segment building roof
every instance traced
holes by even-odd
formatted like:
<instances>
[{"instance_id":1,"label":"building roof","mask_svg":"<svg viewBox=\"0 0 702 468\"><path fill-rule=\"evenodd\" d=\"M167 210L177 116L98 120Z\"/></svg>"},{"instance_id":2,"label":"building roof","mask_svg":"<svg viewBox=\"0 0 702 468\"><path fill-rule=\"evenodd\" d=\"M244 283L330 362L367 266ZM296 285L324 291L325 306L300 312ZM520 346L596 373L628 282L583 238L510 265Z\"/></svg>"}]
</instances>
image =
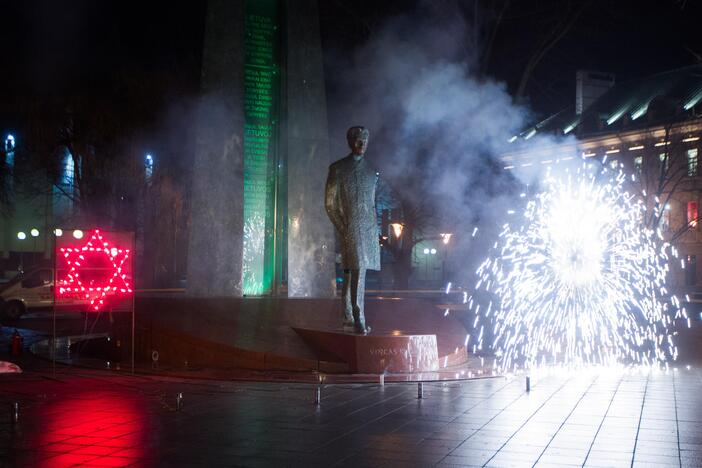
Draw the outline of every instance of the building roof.
<instances>
[{"instance_id":1,"label":"building roof","mask_svg":"<svg viewBox=\"0 0 702 468\"><path fill-rule=\"evenodd\" d=\"M522 139L527 140L536 134L567 135L574 134L580 138L585 138L602 134L633 130L663 123L672 123L699 118L702 113L702 63L616 84L596 100L579 115L575 111L575 104L528 128L510 140Z\"/></svg>"}]
</instances>

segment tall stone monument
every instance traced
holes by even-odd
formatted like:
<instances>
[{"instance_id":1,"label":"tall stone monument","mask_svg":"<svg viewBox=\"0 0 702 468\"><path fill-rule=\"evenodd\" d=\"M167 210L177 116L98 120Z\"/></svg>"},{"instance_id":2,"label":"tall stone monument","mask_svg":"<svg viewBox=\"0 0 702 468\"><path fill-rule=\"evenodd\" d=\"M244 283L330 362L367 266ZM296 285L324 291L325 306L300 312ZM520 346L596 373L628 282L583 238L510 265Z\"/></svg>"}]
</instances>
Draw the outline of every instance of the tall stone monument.
<instances>
[{"instance_id":1,"label":"tall stone monument","mask_svg":"<svg viewBox=\"0 0 702 468\"><path fill-rule=\"evenodd\" d=\"M187 288L192 296L234 296L287 295L291 297L330 297L334 292L334 241L332 228L323 209L324 187L329 159L325 93L317 0L210 0L207 7L202 76L202 98L199 111L198 138L192 177L192 197Z\"/></svg>"}]
</instances>

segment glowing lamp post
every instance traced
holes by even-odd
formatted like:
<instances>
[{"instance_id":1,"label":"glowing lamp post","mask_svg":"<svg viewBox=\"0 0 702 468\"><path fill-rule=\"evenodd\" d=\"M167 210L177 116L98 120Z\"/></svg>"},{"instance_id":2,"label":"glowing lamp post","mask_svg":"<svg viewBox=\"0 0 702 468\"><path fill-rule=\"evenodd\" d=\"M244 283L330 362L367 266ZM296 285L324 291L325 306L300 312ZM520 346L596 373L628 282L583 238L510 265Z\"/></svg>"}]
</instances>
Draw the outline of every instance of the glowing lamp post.
<instances>
[{"instance_id":1,"label":"glowing lamp post","mask_svg":"<svg viewBox=\"0 0 702 468\"><path fill-rule=\"evenodd\" d=\"M18 269L21 273L24 269L23 260L23 251L24 250L20 249L20 264ZM20 230L17 234L17 238L20 240L25 240L27 236L25 232L21 231Z\"/></svg>"},{"instance_id":2,"label":"glowing lamp post","mask_svg":"<svg viewBox=\"0 0 702 468\"><path fill-rule=\"evenodd\" d=\"M439 233L440 237L445 247L444 252L442 263L442 282L446 283L446 265L447 261L448 245L453 234L451 233Z\"/></svg>"},{"instance_id":3,"label":"glowing lamp post","mask_svg":"<svg viewBox=\"0 0 702 468\"><path fill-rule=\"evenodd\" d=\"M404 226L402 223L391 223L390 226L396 239L399 240L402 234Z\"/></svg>"}]
</instances>

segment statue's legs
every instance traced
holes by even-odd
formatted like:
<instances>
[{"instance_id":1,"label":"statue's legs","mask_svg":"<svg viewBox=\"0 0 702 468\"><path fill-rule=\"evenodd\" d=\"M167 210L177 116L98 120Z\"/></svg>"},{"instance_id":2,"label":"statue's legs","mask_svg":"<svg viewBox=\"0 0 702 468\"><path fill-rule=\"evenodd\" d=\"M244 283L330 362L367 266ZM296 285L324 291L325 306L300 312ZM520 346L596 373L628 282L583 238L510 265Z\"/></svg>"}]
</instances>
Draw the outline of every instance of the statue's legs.
<instances>
[{"instance_id":1,"label":"statue's legs","mask_svg":"<svg viewBox=\"0 0 702 468\"><path fill-rule=\"evenodd\" d=\"M352 278L351 270L345 269L343 272L342 299L343 305L343 327L354 327L353 306L351 296L351 276Z\"/></svg>"},{"instance_id":2,"label":"statue's legs","mask_svg":"<svg viewBox=\"0 0 702 468\"><path fill-rule=\"evenodd\" d=\"M365 333L368 331L365 321L364 308L365 280L366 272L365 268L356 270L351 270L350 292L352 307L354 324L356 332Z\"/></svg>"}]
</instances>

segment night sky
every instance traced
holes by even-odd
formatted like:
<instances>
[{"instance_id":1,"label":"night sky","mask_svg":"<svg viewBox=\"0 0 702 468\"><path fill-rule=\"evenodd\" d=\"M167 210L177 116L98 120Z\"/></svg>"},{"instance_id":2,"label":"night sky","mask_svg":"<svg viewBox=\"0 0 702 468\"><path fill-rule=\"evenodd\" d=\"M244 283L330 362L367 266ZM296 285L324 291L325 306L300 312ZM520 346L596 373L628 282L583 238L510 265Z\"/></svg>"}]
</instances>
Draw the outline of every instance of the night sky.
<instances>
[{"instance_id":1,"label":"night sky","mask_svg":"<svg viewBox=\"0 0 702 468\"><path fill-rule=\"evenodd\" d=\"M109 94L129 80L147 83L159 96L154 96L154 113L174 99L196 95L199 86L205 3L196 1L162 2L63 0L29 1L2 1L2 27L0 31L4 67L0 92L6 103L20 102L23 96L41 97L66 93ZM619 81L696 63L702 55L702 43L699 26L702 10L700 2L671 0L645 2L592 0L571 29L544 57L537 67L527 89L527 102L537 114L544 115L570 105L574 98L574 74L579 67L615 73ZM514 92L529 55L538 41L568 6L575 9L581 2L512 0L505 12L490 57L484 68L485 75L507 83L510 92ZM320 0L322 40L328 54L347 53L363 43L390 18L399 14L412 16L418 9L417 2L394 0L380 2L368 0ZM474 1L434 2L454 6L464 13L466 24L478 24L478 43L484 45L496 14L504 3L480 1L476 23ZM331 68L327 60L329 104L333 112L335 95L334 76L344 71ZM2 111L4 119L12 116L11 103Z\"/></svg>"}]
</instances>

